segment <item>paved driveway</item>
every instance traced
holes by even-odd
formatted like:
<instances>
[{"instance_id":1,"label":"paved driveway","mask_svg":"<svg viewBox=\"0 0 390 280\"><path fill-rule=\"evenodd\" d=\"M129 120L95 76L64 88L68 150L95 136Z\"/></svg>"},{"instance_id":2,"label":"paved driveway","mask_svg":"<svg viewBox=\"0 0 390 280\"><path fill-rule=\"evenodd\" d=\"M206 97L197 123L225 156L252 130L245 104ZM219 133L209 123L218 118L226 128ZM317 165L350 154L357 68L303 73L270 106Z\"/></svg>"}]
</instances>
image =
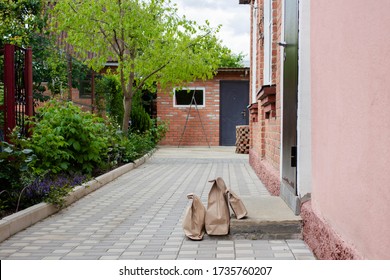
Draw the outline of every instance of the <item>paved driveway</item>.
<instances>
[{"instance_id":1,"label":"paved driveway","mask_svg":"<svg viewBox=\"0 0 390 280\"><path fill-rule=\"evenodd\" d=\"M234 147L220 147L206 148L200 147L182 148L162 147L145 163L78 201L67 208L0 243L0 259L86 259L90 260L103 259L165 259L169 260L186 259L315 259L304 242L298 239L288 240L253 240L237 239L230 236L224 237L213 237L207 236L201 241L190 241L184 235L181 222L185 210L189 204L186 195L193 192L200 196L205 205L211 184L207 181L221 176L238 195L255 196L265 196L269 194L248 164L248 155L234 154Z\"/></svg>"}]
</instances>

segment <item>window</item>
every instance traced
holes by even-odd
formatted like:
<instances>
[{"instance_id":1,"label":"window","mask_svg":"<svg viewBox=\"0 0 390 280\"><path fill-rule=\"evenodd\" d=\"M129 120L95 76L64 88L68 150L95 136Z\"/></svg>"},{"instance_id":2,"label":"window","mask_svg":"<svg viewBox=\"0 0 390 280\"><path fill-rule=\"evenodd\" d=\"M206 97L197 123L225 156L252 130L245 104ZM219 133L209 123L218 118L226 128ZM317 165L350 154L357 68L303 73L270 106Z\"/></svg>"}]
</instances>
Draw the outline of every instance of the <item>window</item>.
<instances>
[{"instance_id":1,"label":"window","mask_svg":"<svg viewBox=\"0 0 390 280\"><path fill-rule=\"evenodd\" d=\"M82 98L91 98L91 92L92 94L91 85L91 80L80 80L79 89L79 97Z\"/></svg>"},{"instance_id":2,"label":"window","mask_svg":"<svg viewBox=\"0 0 390 280\"><path fill-rule=\"evenodd\" d=\"M204 107L205 105L205 89L203 88L184 88L182 89L175 89L174 92L174 107L187 107L191 105L195 106L196 105L199 107Z\"/></svg>"},{"instance_id":3,"label":"window","mask_svg":"<svg viewBox=\"0 0 390 280\"><path fill-rule=\"evenodd\" d=\"M92 94L92 74L90 73L88 73L84 79L81 79L80 77L78 89L79 89L79 98L87 98L85 99L91 98Z\"/></svg>"}]
</instances>

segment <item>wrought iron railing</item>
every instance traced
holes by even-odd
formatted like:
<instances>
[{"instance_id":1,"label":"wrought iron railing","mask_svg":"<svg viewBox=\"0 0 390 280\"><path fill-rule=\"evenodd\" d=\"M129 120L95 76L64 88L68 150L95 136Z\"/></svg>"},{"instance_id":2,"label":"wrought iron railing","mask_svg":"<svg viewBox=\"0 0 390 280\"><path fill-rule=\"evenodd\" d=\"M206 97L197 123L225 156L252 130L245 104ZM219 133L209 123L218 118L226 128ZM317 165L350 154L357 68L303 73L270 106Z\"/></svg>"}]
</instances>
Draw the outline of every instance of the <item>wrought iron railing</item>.
<instances>
[{"instance_id":1,"label":"wrought iron railing","mask_svg":"<svg viewBox=\"0 0 390 280\"><path fill-rule=\"evenodd\" d=\"M26 49L18 47L14 45L7 44L1 52L3 65L1 66L3 74L2 76L3 90L0 89L0 93L3 97L3 104L0 104L3 114L3 134L6 141L8 133L16 127L20 128L19 134L23 135L27 135L28 131L26 123L27 117L33 115L33 104L32 81L32 53L31 49Z\"/></svg>"}]
</instances>

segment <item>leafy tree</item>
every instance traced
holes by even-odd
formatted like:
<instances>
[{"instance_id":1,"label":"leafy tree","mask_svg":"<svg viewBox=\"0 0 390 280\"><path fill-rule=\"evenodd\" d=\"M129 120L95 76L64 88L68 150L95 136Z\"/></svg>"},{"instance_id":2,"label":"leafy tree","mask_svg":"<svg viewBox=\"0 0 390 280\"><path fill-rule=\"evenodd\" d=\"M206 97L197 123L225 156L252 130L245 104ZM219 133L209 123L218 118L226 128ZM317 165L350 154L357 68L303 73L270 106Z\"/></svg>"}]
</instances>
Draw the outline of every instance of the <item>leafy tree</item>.
<instances>
[{"instance_id":1,"label":"leafy tree","mask_svg":"<svg viewBox=\"0 0 390 280\"><path fill-rule=\"evenodd\" d=\"M42 86L42 82L47 82L47 86L53 94L59 94L62 90L68 86L67 76L69 71L67 63L67 54L58 48L56 42L57 37L53 37L48 30L48 8L47 1L39 0L9 0L0 2L0 46L7 44L13 44L24 48L31 47L33 51L33 59L34 99L45 99L42 93L47 89ZM77 81L86 75L85 65L73 59L72 68L73 86L77 86Z\"/></svg>"},{"instance_id":2,"label":"leafy tree","mask_svg":"<svg viewBox=\"0 0 390 280\"><path fill-rule=\"evenodd\" d=\"M0 2L0 16L1 20L0 29L0 44L1 46L7 43L23 46L30 46L32 35L37 31L42 30L46 22L43 6L44 2L40 0L9 0Z\"/></svg>"},{"instance_id":3,"label":"leafy tree","mask_svg":"<svg viewBox=\"0 0 390 280\"><path fill-rule=\"evenodd\" d=\"M238 67L243 67L244 65L243 60L245 56L243 53L236 54L232 53L230 49L226 47L223 47L223 49L220 53L220 58L221 62L220 67L233 67L231 68Z\"/></svg>"},{"instance_id":4,"label":"leafy tree","mask_svg":"<svg viewBox=\"0 0 390 280\"><path fill-rule=\"evenodd\" d=\"M1 47L7 44L12 44L24 47L30 47L34 46L38 53L45 51L45 48L40 48L44 39L37 35L38 33L42 33L47 19L45 15L43 3L42 1L32 0L23 0L19 1L12 0L8 1L2 1L0 4L0 16L1 20L0 29L0 45ZM33 54L35 62L33 66L35 80L39 80L40 72L35 70L42 68L36 58L40 56L35 52ZM45 55L46 59L48 57L46 53Z\"/></svg>"},{"instance_id":5,"label":"leafy tree","mask_svg":"<svg viewBox=\"0 0 390 280\"><path fill-rule=\"evenodd\" d=\"M116 74L119 78L124 98L124 115L122 125L123 132L127 132L131 113L133 95L140 89L154 87L156 80L160 88L166 88L173 84L180 85L193 80L211 78L220 64L220 55L221 47L220 42L215 36L220 27L213 29L208 22L202 25L178 16L176 7L168 0L119 0L115 1L97 0L63 0L57 2L53 10L52 19L54 29L58 32L65 31L67 35L66 40L74 49L76 54L96 71L100 71L107 61L118 61L118 68Z\"/></svg>"}]
</instances>

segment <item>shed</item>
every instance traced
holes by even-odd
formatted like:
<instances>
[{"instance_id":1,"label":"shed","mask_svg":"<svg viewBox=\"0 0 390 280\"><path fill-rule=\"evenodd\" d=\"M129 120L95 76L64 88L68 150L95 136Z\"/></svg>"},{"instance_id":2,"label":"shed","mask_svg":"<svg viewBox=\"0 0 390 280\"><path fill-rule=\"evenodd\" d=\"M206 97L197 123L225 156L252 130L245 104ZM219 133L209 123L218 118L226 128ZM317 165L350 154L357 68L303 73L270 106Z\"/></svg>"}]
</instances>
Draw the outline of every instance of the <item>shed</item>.
<instances>
[{"instance_id":1,"label":"shed","mask_svg":"<svg viewBox=\"0 0 390 280\"><path fill-rule=\"evenodd\" d=\"M248 124L248 117L247 106L249 103L249 68L220 68L212 79L204 81L200 80L190 83L182 88L178 88L174 87L165 91L158 90L157 95L157 117L161 120L166 121L170 127L165 137L160 143L160 145L186 146L234 146L236 141L236 126Z\"/></svg>"}]
</instances>

